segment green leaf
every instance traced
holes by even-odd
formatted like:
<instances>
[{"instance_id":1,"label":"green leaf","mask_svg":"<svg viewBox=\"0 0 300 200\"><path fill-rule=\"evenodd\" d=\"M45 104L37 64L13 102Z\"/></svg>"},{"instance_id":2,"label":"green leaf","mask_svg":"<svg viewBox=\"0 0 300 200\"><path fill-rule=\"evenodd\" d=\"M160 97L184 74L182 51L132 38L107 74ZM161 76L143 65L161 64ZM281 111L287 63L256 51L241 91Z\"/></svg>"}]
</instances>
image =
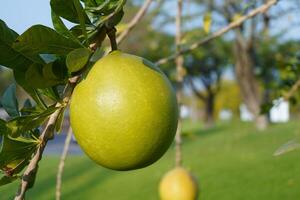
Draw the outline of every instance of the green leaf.
<instances>
[{"instance_id":1,"label":"green leaf","mask_svg":"<svg viewBox=\"0 0 300 200\"><path fill-rule=\"evenodd\" d=\"M52 11L53 11L58 15L71 22L76 23L77 23L78 25L79 21L77 13L73 0L51 0L50 3ZM86 14L84 16L85 23L90 24L90 21ZM81 4L80 6L82 7Z\"/></svg>"},{"instance_id":2,"label":"green leaf","mask_svg":"<svg viewBox=\"0 0 300 200\"><path fill-rule=\"evenodd\" d=\"M99 27L100 27L105 23L112 18L116 18L112 21L114 25L115 24L121 19L123 14L122 11L124 4L125 6L126 0L97 0L97 6L91 7L87 7L86 10L94 15L95 18L98 18L96 22L96 26Z\"/></svg>"},{"instance_id":3,"label":"green leaf","mask_svg":"<svg viewBox=\"0 0 300 200\"><path fill-rule=\"evenodd\" d=\"M212 21L211 12L209 12L205 14L203 20L203 28L205 32L206 33L208 34L210 32L211 26Z\"/></svg>"},{"instance_id":4,"label":"green leaf","mask_svg":"<svg viewBox=\"0 0 300 200\"><path fill-rule=\"evenodd\" d=\"M111 28L116 26L121 20L123 18L124 12L125 11L121 10L113 16L107 20L106 25L106 27L110 27Z\"/></svg>"},{"instance_id":5,"label":"green leaf","mask_svg":"<svg viewBox=\"0 0 300 200\"><path fill-rule=\"evenodd\" d=\"M11 84L5 91L1 99L1 103L3 107L6 111L11 117L19 116L20 115L18 106L18 102L16 96L16 86L15 84Z\"/></svg>"},{"instance_id":6,"label":"green leaf","mask_svg":"<svg viewBox=\"0 0 300 200\"><path fill-rule=\"evenodd\" d=\"M40 62L37 57L33 58L28 58L19 52L12 48L12 46L14 42L18 36L19 35L9 28L7 26L1 19L0 21L0 53L1 51L0 58L0 65L2 65L10 68L14 70L17 69L20 71L24 71L33 61L37 60Z\"/></svg>"},{"instance_id":7,"label":"green leaf","mask_svg":"<svg viewBox=\"0 0 300 200\"><path fill-rule=\"evenodd\" d=\"M8 137L7 136L3 136L2 138L2 142L0 154L0 169L7 175L12 176L22 171L23 169L28 163L31 158L32 154L34 153L37 148L39 144L39 142L30 138L21 138L21 137L16 140Z\"/></svg>"},{"instance_id":8,"label":"green leaf","mask_svg":"<svg viewBox=\"0 0 300 200\"><path fill-rule=\"evenodd\" d=\"M18 36L19 35L9 28L7 26L4 22L0 20L0 65L6 66L7 67L13 69L14 75L14 77L18 84L24 88L40 106L41 106L35 93L34 89L29 85L25 79L25 75L28 68L34 63L44 63L42 59L40 59L40 57L36 55L31 57L28 57L20 52L13 48L13 43Z\"/></svg>"},{"instance_id":9,"label":"green leaf","mask_svg":"<svg viewBox=\"0 0 300 200\"><path fill-rule=\"evenodd\" d=\"M13 48L20 52L28 57L33 57L40 54L48 54L65 55L74 49L81 47L79 44L59 34L51 28L41 25L34 25L17 38L15 43L13 44Z\"/></svg>"},{"instance_id":10,"label":"green leaf","mask_svg":"<svg viewBox=\"0 0 300 200\"><path fill-rule=\"evenodd\" d=\"M57 133L61 133L60 132L62 128L64 118L65 114L65 108L63 108L63 109L60 113L57 120L55 125L55 129Z\"/></svg>"},{"instance_id":11,"label":"green leaf","mask_svg":"<svg viewBox=\"0 0 300 200\"><path fill-rule=\"evenodd\" d=\"M80 70L85 66L88 61L91 54L91 51L85 48L82 48L74 50L67 55L66 63L69 73L76 72Z\"/></svg>"},{"instance_id":12,"label":"green leaf","mask_svg":"<svg viewBox=\"0 0 300 200\"><path fill-rule=\"evenodd\" d=\"M60 97L56 87L49 87L51 88L39 89L38 89L41 94L51 99L56 102L59 101L60 101Z\"/></svg>"},{"instance_id":13,"label":"green leaf","mask_svg":"<svg viewBox=\"0 0 300 200\"><path fill-rule=\"evenodd\" d=\"M73 35L65 25L63 21L61 19L56 13L52 11L51 13L52 21L54 28L57 32L64 36L69 38L78 43L81 45L81 44L77 38Z\"/></svg>"},{"instance_id":14,"label":"green leaf","mask_svg":"<svg viewBox=\"0 0 300 200\"><path fill-rule=\"evenodd\" d=\"M17 137L24 133L28 131L30 131L38 127L42 124L43 124L46 119L59 108L54 106L51 106L46 110L40 113L24 116L17 117L7 122L7 128L9 128L9 135L13 137Z\"/></svg>"},{"instance_id":15,"label":"green leaf","mask_svg":"<svg viewBox=\"0 0 300 200\"><path fill-rule=\"evenodd\" d=\"M85 20L85 13L81 5L79 0L73 0L73 3L75 7L78 17L82 31L84 34L86 41L88 41L88 37L86 29Z\"/></svg>"},{"instance_id":16,"label":"green leaf","mask_svg":"<svg viewBox=\"0 0 300 200\"><path fill-rule=\"evenodd\" d=\"M58 62L54 61L56 62L46 64L43 66L38 64L34 64L30 66L28 70L26 71L25 78L29 85L30 85L35 88L46 88L54 86L60 84L64 84L67 76L67 72L66 67L61 65Z\"/></svg>"},{"instance_id":17,"label":"green leaf","mask_svg":"<svg viewBox=\"0 0 300 200\"><path fill-rule=\"evenodd\" d=\"M3 176L0 180L0 186L2 186L10 183L18 179L18 177L16 176Z\"/></svg>"},{"instance_id":18,"label":"green leaf","mask_svg":"<svg viewBox=\"0 0 300 200\"><path fill-rule=\"evenodd\" d=\"M0 137L2 135L6 135L10 133L10 131L7 127L6 125L6 121L2 120L1 118L0 121Z\"/></svg>"},{"instance_id":19,"label":"green leaf","mask_svg":"<svg viewBox=\"0 0 300 200\"><path fill-rule=\"evenodd\" d=\"M283 145L276 150L273 154L273 156L279 156L295 150L298 149L300 149L300 142L295 139L293 140L292 140Z\"/></svg>"}]
</instances>

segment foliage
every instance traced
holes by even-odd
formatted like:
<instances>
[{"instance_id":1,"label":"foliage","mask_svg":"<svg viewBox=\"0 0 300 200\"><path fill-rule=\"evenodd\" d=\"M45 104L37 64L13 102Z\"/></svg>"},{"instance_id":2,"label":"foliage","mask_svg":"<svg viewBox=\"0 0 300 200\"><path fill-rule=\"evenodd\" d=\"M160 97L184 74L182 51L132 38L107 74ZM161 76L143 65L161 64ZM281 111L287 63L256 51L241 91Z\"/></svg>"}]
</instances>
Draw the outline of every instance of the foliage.
<instances>
[{"instance_id":1,"label":"foliage","mask_svg":"<svg viewBox=\"0 0 300 200\"><path fill-rule=\"evenodd\" d=\"M273 104L273 100L278 98L283 97L288 93L293 85L299 80L300 68L300 58L299 43L294 41L289 41L282 43L278 43L274 38L267 41L263 41L259 52L258 62L260 67L258 73L264 83L265 90L268 91L269 98L262 107L264 112L268 112ZM290 103L295 106L300 99L299 93L296 93L289 98Z\"/></svg>"},{"instance_id":2,"label":"foliage","mask_svg":"<svg viewBox=\"0 0 300 200\"><path fill-rule=\"evenodd\" d=\"M63 89L68 82L68 79L83 72L92 66L94 62L91 59L95 50L89 47L94 43L99 50L107 32L119 23L123 15L123 7L126 1L124 0L116 0L110 1L98 0L94 1L88 0L50 0L51 14L54 29L41 25L34 25L20 35L8 27L4 21L0 20L0 65L9 68L13 71L16 82L21 87L29 94L32 99L25 101L24 105L20 105L16 97L16 85L13 83L6 89L1 98L1 104L10 117L7 121L0 119L0 133L1 139L0 162L0 169L5 175L1 178L0 176L0 185L11 183L19 177L21 172L28 164L41 142L39 138L41 134L40 128L53 112L59 112L59 116L55 126L57 131L59 130L63 119L63 114L66 105L63 101ZM64 23L63 19L72 22L74 25L69 30ZM30 180L31 186L35 180Z\"/></svg>"},{"instance_id":3,"label":"foliage","mask_svg":"<svg viewBox=\"0 0 300 200\"><path fill-rule=\"evenodd\" d=\"M215 111L214 112L215 116L218 116L218 113L223 109L228 109L231 111L232 111L235 116L239 116L239 107L242 101L239 87L236 82L227 80L223 80L221 84L221 88L216 97L215 107Z\"/></svg>"}]
</instances>

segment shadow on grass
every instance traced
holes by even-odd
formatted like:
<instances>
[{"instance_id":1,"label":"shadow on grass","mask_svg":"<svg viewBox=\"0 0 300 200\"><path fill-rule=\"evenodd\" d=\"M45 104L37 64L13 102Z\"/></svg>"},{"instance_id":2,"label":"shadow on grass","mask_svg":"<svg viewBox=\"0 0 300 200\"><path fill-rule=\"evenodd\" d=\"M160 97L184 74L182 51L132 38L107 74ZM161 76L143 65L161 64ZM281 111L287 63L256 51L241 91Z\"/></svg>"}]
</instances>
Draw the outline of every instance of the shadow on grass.
<instances>
[{"instance_id":1,"label":"shadow on grass","mask_svg":"<svg viewBox=\"0 0 300 200\"><path fill-rule=\"evenodd\" d=\"M227 130L229 128L228 124L217 124L213 127L209 128L200 128L184 131L183 132L183 136L187 138L199 137L203 137L208 136L214 134L220 133Z\"/></svg>"},{"instance_id":2,"label":"shadow on grass","mask_svg":"<svg viewBox=\"0 0 300 200\"><path fill-rule=\"evenodd\" d=\"M41 197L46 194L47 194L47 199L54 199L55 195L56 178L56 174L57 170L49 170L53 173L47 175L47 178L41 180L37 180L35 184L37 187L30 191L30 196L33 197ZM79 176L81 176L87 171L88 171L91 166L90 164L87 164L83 162L79 163L75 162L71 163L76 166L76 168L74 167L66 166L63 176L63 182L62 189L64 186L64 181L70 180ZM47 173L47 171L41 170L40 173ZM57 168L58 164L54 166ZM68 162L68 160L65 161ZM69 163L65 164L68 165L68 164ZM39 198L42 199L44 198Z\"/></svg>"},{"instance_id":3,"label":"shadow on grass","mask_svg":"<svg viewBox=\"0 0 300 200\"><path fill-rule=\"evenodd\" d=\"M97 166L96 167L90 164L87 164L89 167L88 171L85 171L86 174L82 173L78 173L78 170L76 170L76 175L77 177L82 176L82 180L81 181L72 183L72 178L73 180L77 179L73 176L68 176L70 177L66 178L65 179L66 184L76 184L76 190L72 189L66 190L62 189L62 199L71 199L73 200L78 199L82 199L83 194L82 191L88 191L95 188L95 185L100 185L107 180L113 176L114 176L114 173L112 173L108 170L105 170ZM75 188L73 187L68 187L71 188ZM94 194L90 194L88 195L92 195Z\"/></svg>"}]
</instances>

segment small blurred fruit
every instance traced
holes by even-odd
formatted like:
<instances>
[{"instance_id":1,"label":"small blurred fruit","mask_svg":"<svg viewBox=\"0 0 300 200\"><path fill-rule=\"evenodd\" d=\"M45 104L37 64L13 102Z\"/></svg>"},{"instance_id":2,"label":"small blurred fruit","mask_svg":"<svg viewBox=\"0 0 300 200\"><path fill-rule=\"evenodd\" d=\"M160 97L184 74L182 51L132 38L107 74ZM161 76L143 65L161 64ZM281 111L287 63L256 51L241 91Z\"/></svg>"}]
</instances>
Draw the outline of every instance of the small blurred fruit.
<instances>
[{"instance_id":1,"label":"small blurred fruit","mask_svg":"<svg viewBox=\"0 0 300 200\"><path fill-rule=\"evenodd\" d=\"M170 171L166 174L165 174L160 183L159 189L160 199L163 200L196 200L198 195L198 186L196 181L194 178L188 171L181 167L176 167L176 168Z\"/></svg>"}]
</instances>

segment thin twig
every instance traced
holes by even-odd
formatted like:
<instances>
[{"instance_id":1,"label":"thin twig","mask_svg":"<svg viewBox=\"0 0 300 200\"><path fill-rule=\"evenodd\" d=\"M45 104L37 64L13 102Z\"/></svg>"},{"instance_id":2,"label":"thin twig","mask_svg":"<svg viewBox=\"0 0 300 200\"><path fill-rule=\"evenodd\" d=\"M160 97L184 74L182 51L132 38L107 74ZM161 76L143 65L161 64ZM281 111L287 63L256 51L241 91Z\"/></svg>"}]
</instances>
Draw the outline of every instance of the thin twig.
<instances>
[{"instance_id":1,"label":"thin twig","mask_svg":"<svg viewBox=\"0 0 300 200\"><path fill-rule=\"evenodd\" d=\"M60 113L63 109L58 109L52 114L50 116L45 128L40 137L40 144L35 154L31 160L24 173L23 172L21 183L18 191L15 197L15 200L24 200L26 191L30 188L30 184L31 184L37 172L38 168L38 164L42 157L42 155L48 141L49 140L53 138L53 136L55 129L55 125ZM63 100L64 104L68 104L69 101L74 88L80 77L76 76L70 79L69 78L69 82L66 87L64 92L64 96ZM57 108L62 106L61 102L56 104Z\"/></svg>"},{"instance_id":2,"label":"thin twig","mask_svg":"<svg viewBox=\"0 0 300 200\"><path fill-rule=\"evenodd\" d=\"M295 93L299 90L300 86L300 77L294 84L291 88L284 96L284 100L288 100L295 95Z\"/></svg>"},{"instance_id":3,"label":"thin twig","mask_svg":"<svg viewBox=\"0 0 300 200\"><path fill-rule=\"evenodd\" d=\"M128 24L127 28L118 36L116 41L117 41L118 45L119 44L126 38L129 33L138 23L146 13L150 5L153 0L145 0L144 4L142 6L136 14Z\"/></svg>"},{"instance_id":4,"label":"thin twig","mask_svg":"<svg viewBox=\"0 0 300 200\"><path fill-rule=\"evenodd\" d=\"M68 152L72 136L72 130L71 125L68 130L64 145L63 151L61 155L60 162L58 168L56 183L56 200L60 200L61 198L61 193L62 177L64 169L65 162Z\"/></svg>"},{"instance_id":5,"label":"thin twig","mask_svg":"<svg viewBox=\"0 0 300 200\"><path fill-rule=\"evenodd\" d=\"M174 60L179 55L185 54L197 48L202 45L207 43L216 38L221 36L232 29L239 27L239 26L247 20L256 16L256 15L265 13L268 10L274 5L280 1L278 0L270 0L265 4L264 4L257 8L249 12L247 15L243 16L232 22L228 25L213 33L209 36L191 45L187 48L180 50L182 51L177 52L174 54L167 57L161 59L156 62L157 65L165 64L169 61Z\"/></svg>"},{"instance_id":6,"label":"thin twig","mask_svg":"<svg viewBox=\"0 0 300 200\"><path fill-rule=\"evenodd\" d=\"M177 5L176 26L176 38L175 36L176 52L177 56L175 60L176 62L176 71L177 91L176 90L178 104L179 106L179 114L181 107L183 93L182 95L182 89L184 74L185 71L183 66L184 60L182 55L178 54L180 52L181 48L182 32L181 27L182 19L182 0L177 0ZM181 125L182 121L180 114L179 116L178 125L175 140L175 145L176 143L175 150L176 151L175 158L175 162L176 166L181 166L182 162L182 157L181 148L182 140L181 135L182 129Z\"/></svg>"}]
</instances>

